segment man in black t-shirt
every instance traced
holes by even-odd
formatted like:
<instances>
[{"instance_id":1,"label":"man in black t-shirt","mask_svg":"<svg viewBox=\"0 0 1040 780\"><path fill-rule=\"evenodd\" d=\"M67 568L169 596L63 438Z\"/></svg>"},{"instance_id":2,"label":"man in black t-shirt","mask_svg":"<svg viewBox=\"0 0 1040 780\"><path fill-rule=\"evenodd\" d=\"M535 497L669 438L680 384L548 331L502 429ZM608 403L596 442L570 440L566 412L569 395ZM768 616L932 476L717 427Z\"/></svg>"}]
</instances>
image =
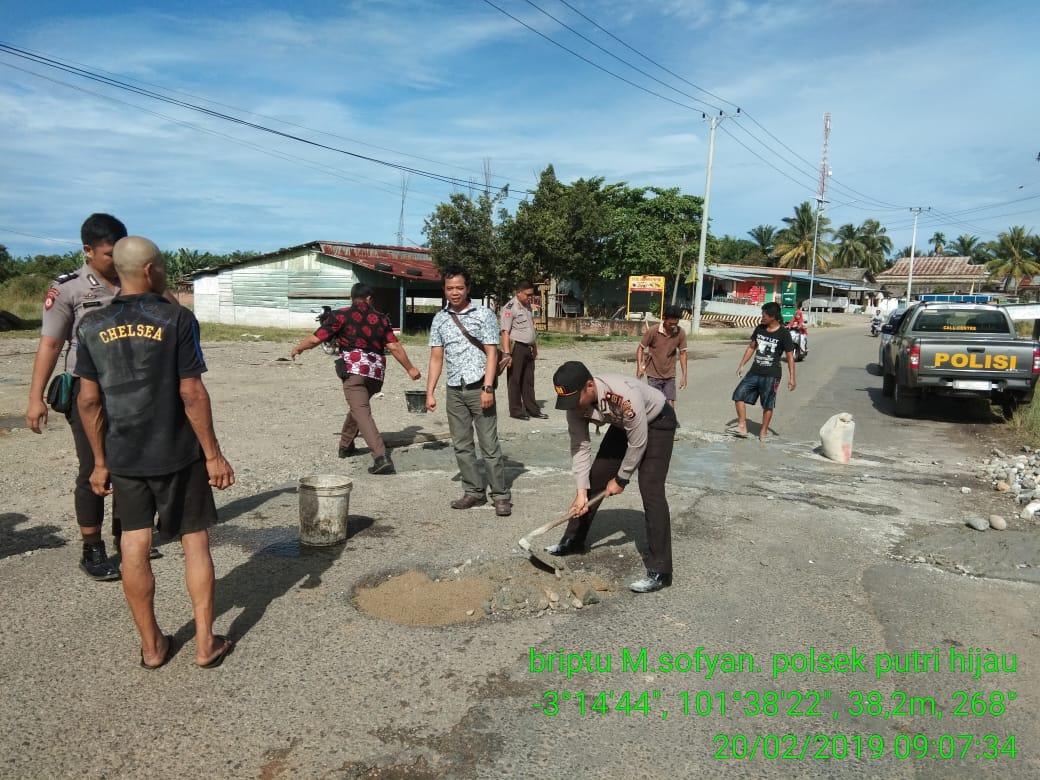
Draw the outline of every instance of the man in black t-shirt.
<instances>
[{"instance_id":1,"label":"man in black t-shirt","mask_svg":"<svg viewBox=\"0 0 1040 780\"><path fill-rule=\"evenodd\" d=\"M764 443L772 417L776 396L782 377L781 354L785 355L789 370L788 388L791 392L796 388L794 353L795 346L789 331L780 324L781 310L779 304L770 302L762 306L762 322L754 331L749 344L742 357L736 373L740 377L746 363L753 357L753 363L747 375L742 378L732 395L737 415L737 427L733 432L742 439L747 437L746 403L754 404L760 400L763 410L763 416L759 440Z\"/></svg>"},{"instance_id":2,"label":"man in black t-shirt","mask_svg":"<svg viewBox=\"0 0 1040 780\"><path fill-rule=\"evenodd\" d=\"M173 304L162 296L166 285L166 268L158 247L147 239L133 236L119 239L113 253L122 291L108 306L83 318L79 327L76 372L80 379L78 409L95 459L90 486L99 497L114 492L122 517L122 576L124 592L141 637L141 666L158 669L172 656L172 637L162 633L154 615L154 577L148 560L153 520L158 512L160 533L166 538L180 536L185 556L186 578L196 624L196 665L206 668L218 665L232 648L232 641L213 634L214 571L209 549L208 528L217 521L211 486L223 489L234 483L234 471L222 454L213 429L210 399L200 376L207 370L200 347L198 322L189 310Z\"/></svg>"}]
</instances>

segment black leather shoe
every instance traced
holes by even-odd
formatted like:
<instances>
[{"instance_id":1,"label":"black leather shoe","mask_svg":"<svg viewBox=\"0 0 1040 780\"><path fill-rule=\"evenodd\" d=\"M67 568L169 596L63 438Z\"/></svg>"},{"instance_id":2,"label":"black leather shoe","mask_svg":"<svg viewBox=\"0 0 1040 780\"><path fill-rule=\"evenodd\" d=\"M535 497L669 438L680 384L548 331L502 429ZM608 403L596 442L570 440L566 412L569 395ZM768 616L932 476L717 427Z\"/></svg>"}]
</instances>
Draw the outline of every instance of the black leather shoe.
<instances>
[{"instance_id":1,"label":"black leather shoe","mask_svg":"<svg viewBox=\"0 0 1040 780\"><path fill-rule=\"evenodd\" d=\"M484 506L487 502L486 497L478 498L467 493L462 496L451 503L451 508L456 509L463 510L479 506Z\"/></svg>"},{"instance_id":2,"label":"black leather shoe","mask_svg":"<svg viewBox=\"0 0 1040 780\"><path fill-rule=\"evenodd\" d=\"M388 454L385 454L375 459L372 466L368 469L368 473L375 475L387 475L396 473L395 467Z\"/></svg>"},{"instance_id":3,"label":"black leather shoe","mask_svg":"<svg viewBox=\"0 0 1040 780\"><path fill-rule=\"evenodd\" d=\"M522 420L526 421L530 419L529 415L525 413L521 414L510 414L510 417L514 419Z\"/></svg>"},{"instance_id":4,"label":"black leather shoe","mask_svg":"<svg viewBox=\"0 0 1040 780\"><path fill-rule=\"evenodd\" d=\"M645 577L630 584L630 590L637 593L648 593L657 591L669 586L672 584L672 574L648 570Z\"/></svg>"},{"instance_id":5,"label":"black leather shoe","mask_svg":"<svg viewBox=\"0 0 1040 780\"><path fill-rule=\"evenodd\" d=\"M98 544L84 545L83 554L80 565L87 575L97 581L114 581L120 579L120 571L107 556L104 542Z\"/></svg>"},{"instance_id":6,"label":"black leather shoe","mask_svg":"<svg viewBox=\"0 0 1040 780\"><path fill-rule=\"evenodd\" d=\"M575 539L564 537L559 543L543 548L552 555L557 556L565 556L577 554L582 554L588 551L586 546Z\"/></svg>"},{"instance_id":7,"label":"black leather shoe","mask_svg":"<svg viewBox=\"0 0 1040 780\"><path fill-rule=\"evenodd\" d=\"M549 415L540 411L534 412L529 412L530 417L540 419L548 419Z\"/></svg>"},{"instance_id":8,"label":"black leather shoe","mask_svg":"<svg viewBox=\"0 0 1040 780\"><path fill-rule=\"evenodd\" d=\"M353 456L357 453L357 449L356 445L353 441L346 447L339 447L338 452L338 457L342 459Z\"/></svg>"}]
</instances>

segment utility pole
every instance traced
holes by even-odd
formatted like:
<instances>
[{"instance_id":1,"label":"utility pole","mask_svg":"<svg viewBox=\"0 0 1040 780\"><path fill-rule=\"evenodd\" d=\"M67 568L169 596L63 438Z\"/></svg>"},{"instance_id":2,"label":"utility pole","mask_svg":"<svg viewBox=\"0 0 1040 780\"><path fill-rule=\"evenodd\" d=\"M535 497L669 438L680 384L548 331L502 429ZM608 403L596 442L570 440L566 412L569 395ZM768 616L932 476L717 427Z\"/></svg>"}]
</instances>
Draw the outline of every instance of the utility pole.
<instances>
[{"instance_id":1,"label":"utility pole","mask_svg":"<svg viewBox=\"0 0 1040 780\"><path fill-rule=\"evenodd\" d=\"M692 303L693 314L692 325L692 331L696 333L700 330L703 283L705 272L705 259L709 217L709 212L716 127L721 121L728 116L721 110L718 116L701 115L709 121L709 142L706 177L705 194L703 203L701 228L697 266L697 273L694 299ZM740 113L739 107L735 113Z\"/></svg>"},{"instance_id":2,"label":"utility pole","mask_svg":"<svg viewBox=\"0 0 1040 780\"><path fill-rule=\"evenodd\" d=\"M817 251L820 215L823 204L827 202L825 198L827 180L830 174L827 161L828 155L829 138L831 127L831 115L827 111L824 115L824 128L823 141L818 188L818 193L816 199L817 206L816 210L813 243L809 295L809 309L810 319L812 319L812 300L814 287Z\"/></svg>"},{"instance_id":3,"label":"utility pole","mask_svg":"<svg viewBox=\"0 0 1040 780\"><path fill-rule=\"evenodd\" d=\"M404 225L405 203L410 181L410 174L406 173L402 173L401 188L401 202L399 220L397 235L397 246L404 246Z\"/></svg>"},{"instance_id":4,"label":"utility pole","mask_svg":"<svg viewBox=\"0 0 1040 780\"><path fill-rule=\"evenodd\" d=\"M683 259L685 250L687 243L687 235L684 233L682 237L682 241L677 268L676 277L673 287L673 291L671 299L671 305L674 306L676 305L678 287L683 268ZM662 313L662 320L663 318L663 311Z\"/></svg>"},{"instance_id":5,"label":"utility pole","mask_svg":"<svg viewBox=\"0 0 1040 780\"><path fill-rule=\"evenodd\" d=\"M914 215L914 219L909 261L908 281L906 295L908 307L911 300L911 292L913 276L915 249L918 221L919 216L922 211L930 211L932 207L913 207L909 209Z\"/></svg>"}]
</instances>

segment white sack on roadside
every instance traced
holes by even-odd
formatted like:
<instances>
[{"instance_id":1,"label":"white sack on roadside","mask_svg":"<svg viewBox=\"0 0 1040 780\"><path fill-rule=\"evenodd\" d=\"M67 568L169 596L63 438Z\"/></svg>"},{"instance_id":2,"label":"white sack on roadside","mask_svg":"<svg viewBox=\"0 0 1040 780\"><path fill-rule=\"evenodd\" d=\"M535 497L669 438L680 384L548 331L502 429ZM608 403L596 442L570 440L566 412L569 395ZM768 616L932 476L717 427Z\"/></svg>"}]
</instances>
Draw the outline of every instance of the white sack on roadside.
<instances>
[{"instance_id":1,"label":"white sack on roadside","mask_svg":"<svg viewBox=\"0 0 1040 780\"><path fill-rule=\"evenodd\" d=\"M820 430L820 434L822 445L822 452L825 457L840 463L847 464L851 461L855 424L853 417L850 413L843 412L830 417Z\"/></svg>"}]
</instances>

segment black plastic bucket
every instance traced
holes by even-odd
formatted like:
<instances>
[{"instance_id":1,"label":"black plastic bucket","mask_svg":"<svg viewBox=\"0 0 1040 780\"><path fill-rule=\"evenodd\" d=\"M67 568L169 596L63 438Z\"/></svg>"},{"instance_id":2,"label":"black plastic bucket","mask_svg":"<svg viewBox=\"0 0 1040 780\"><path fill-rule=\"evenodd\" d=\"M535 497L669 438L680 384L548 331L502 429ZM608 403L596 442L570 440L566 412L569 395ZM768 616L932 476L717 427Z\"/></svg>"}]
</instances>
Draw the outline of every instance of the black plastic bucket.
<instances>
[{"instance_id":1,"label":"black plastic bucket","mask_svg":"<svg viewBox=\"0 0 1040 780\"><path fill-rule=\"evenodd\" d=\"M426 408L425 404L426 398L426 392L421 390L405 390L405 396L408 412L413 413L426 413Z\"/></svg>"}]
</instances>

